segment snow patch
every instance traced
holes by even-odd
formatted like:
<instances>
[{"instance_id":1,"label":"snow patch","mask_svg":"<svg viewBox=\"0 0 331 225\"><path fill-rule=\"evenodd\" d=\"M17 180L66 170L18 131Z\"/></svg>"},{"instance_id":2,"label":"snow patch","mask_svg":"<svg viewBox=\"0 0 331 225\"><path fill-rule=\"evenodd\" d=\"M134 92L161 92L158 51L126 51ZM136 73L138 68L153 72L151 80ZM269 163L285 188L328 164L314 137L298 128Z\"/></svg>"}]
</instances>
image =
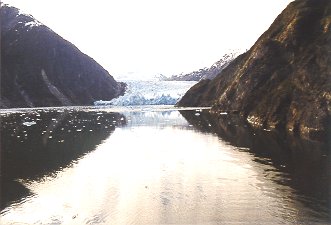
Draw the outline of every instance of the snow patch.
<instances>
[{"instance_id":1,"label":"snow patch","mask_svg":"<svg viewBox=\"0 0 331 225\"><path fill-rule=\"evenodd\" d=\"M43 24L36 20L33 21L27 22L26 21L25 26L36 27L40 26Z\"/></svg>"},{"instance_id":2,"label":"snow patch","mask_svg":"<svg viewBox=\"0 0 331 225\"><path fill-rule=\"evenodd\" d=\"M30 27L37 27L43 25L42 23L37 20L31 15L27 13L26 13L20 9L16 9L18 10L16 17L22 16L30 18L27 20L31 19L31 21L25 22L25 27L29 26ZM6 3L5 5L9 6L7 7L12 7L16 8L16 7ZM24 22L19 21L21 22L17 22L19 23L23 23Z\"/></svg>"},{"instance_id":3,"label":"snow patch","mask_svg":"<svg viewBox=\"0 0 331 225\"><path fill-rule=\"evenodd\" d=\"M31 15L26 13L20 9L18 9L18 14L15 16L17 17L21 15L29 17L33 17ZM14 7L16 6L12 6L8 4L6 5L9 5L10 7Z\"/></svg>"}]
</instances>

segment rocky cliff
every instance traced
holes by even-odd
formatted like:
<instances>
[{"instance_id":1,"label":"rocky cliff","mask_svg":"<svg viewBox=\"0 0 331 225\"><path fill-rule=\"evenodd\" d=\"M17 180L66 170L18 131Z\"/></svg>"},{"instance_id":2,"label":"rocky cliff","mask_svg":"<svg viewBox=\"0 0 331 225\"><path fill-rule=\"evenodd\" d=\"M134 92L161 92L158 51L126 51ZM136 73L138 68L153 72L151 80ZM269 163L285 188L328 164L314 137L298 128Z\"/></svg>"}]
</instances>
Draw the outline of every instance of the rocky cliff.
<instances>
[{"instance_id":1,"label":"rocky cliff","mask_svg":"<svg viewBox=\"0 0 331 225\"><path fill-rule=\"evenodd\" d=\"M2 4L1 12L1 108L24 107L59 106L74 105L93 105L94 101L99 100L110 100L124 93L125 88L125 84L117 82L110 76L108 72L90 57L84 54L72 44L61 37L31 16L23 13L19 9Z\"/></svg>"},{"instance_id":2,"label":"rocky cliff","mask_svg":"<svg viewBox=\"0 0 331 225\"><path fill-rule=\"evenodd\" d=\"M300 133L305 139L326 138L330 130L331 92L330 60L331 42L330 29L331 17L330 8L331 2L327 0L296 0L290 4L275 20L268 30L257 40L250 50L236 58L219 74L212 80L203 80L190 89L177 105L182 106L212 106L212 112L225 111L241 115L254 125L266 128L284 128L292 132Z\"/></svg>"}]
</instances>

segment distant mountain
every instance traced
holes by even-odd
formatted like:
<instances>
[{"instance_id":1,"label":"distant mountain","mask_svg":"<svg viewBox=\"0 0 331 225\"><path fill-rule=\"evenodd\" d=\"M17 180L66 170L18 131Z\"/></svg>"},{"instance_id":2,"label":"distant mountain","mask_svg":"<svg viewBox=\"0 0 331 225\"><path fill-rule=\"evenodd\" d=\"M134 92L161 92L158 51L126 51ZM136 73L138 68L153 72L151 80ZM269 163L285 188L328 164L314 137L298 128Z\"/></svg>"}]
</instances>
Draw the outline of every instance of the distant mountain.
<instances>
[{"instance_id":1,"label":"distant mountain","mask_svg":"<svg viewBox=\"0 0 331 225\"><path fill-rule=\"evenodd\" d=\"M330 132L331 94L331 76L330 71L331 35L330 31L331 13L331 0L296 0L290 4L275 20L268 30L259 38L249 51L239 56L234 60L219 74L213 80L203 80L191 88L179 102L177 106L212 106L212 112L224 112L235 113L247 118L250 123L267 129L278 128L284 128L295 133L299 133L305 138L325 139Z\"/></svg>"},{"instance_id":2,"label":"distant mountain","mask_svg":"<svg viewBox=\"0 0 331 225\"><path fill-rule=\"evenodd\" d=\"M159 79L166 81L199 81L202 79L213 79L218 74L233 60L239 55L239 51L234 51L224 55L219 61L215 62L212 66L208 68L206 67L197 71L194 71L186 74L172 75L170 78L163 76Z\"/></svg>"},{"instance_id":3,"label":"distant mountain","mask_svg":"<svg viewBox=\"0 0 331 225\"><path fill-rule=\"evenodd\" d=\"M107 71L91 58L83 53L71 43L65 40L50 29L31 16L23 13L19 9L2 4L1 12L1 108L26 107L58 106L75 105L93 105L94 101L99 100L110 100L124 93L125 89L125 83L116 82Z\"/></svg>"}]
</instances>

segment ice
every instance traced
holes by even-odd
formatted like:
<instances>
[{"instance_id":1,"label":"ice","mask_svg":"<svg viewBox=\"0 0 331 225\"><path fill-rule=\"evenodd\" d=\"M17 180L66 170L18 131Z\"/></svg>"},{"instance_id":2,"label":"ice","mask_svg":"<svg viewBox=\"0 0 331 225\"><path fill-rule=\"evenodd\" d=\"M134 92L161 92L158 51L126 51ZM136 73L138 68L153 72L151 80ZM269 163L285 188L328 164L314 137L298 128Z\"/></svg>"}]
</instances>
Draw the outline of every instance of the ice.
<instances>
[{"instance_id":1,"label":"ice","mask_svg":"<svg viewBox=\"0 0 331 225\"><path fill-rule=\"evenodd\" d=\"M35 125L37 123L33 121L31 122L24 122L23 125L28 126Z\"/></svg>"},{"instance_id":2,"label":"ice","mask_svg":"<svg viewBox=\"0 0 331 225\"><path fill-rule=\"evenodd\" d=\"M177 103L190 87L197 83L196 81L170 81L148 80L132 80L128 81L124 81L127 83L127 87L126 91L124 95L110 101L97 101L93 104L98 105L112 105L121 106L144 105L173 105Z\"/></svg>"}]
</instances>

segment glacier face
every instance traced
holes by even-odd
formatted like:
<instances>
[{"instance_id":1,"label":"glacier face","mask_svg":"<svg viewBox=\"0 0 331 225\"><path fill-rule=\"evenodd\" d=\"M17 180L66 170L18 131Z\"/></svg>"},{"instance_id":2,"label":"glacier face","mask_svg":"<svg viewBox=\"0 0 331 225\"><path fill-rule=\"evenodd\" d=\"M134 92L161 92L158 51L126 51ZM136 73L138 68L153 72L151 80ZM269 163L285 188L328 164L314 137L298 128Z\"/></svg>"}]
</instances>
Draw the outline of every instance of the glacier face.
<instances>
[{"instance_id":1,"label":"glacier face","mask_svg":"<svg viewBox=\"0 0 331 225\"><path fill-rule=\"evenodd\" d=\"M190 87L197 83L196 81L162 81L155 79L149 80L124 80L127 85L126 91L124 95L110 101L99 101L95 102L95 105L114 105L119 106L142 105L173 105L177 103Z\"/></svg>"}]
</instances>

